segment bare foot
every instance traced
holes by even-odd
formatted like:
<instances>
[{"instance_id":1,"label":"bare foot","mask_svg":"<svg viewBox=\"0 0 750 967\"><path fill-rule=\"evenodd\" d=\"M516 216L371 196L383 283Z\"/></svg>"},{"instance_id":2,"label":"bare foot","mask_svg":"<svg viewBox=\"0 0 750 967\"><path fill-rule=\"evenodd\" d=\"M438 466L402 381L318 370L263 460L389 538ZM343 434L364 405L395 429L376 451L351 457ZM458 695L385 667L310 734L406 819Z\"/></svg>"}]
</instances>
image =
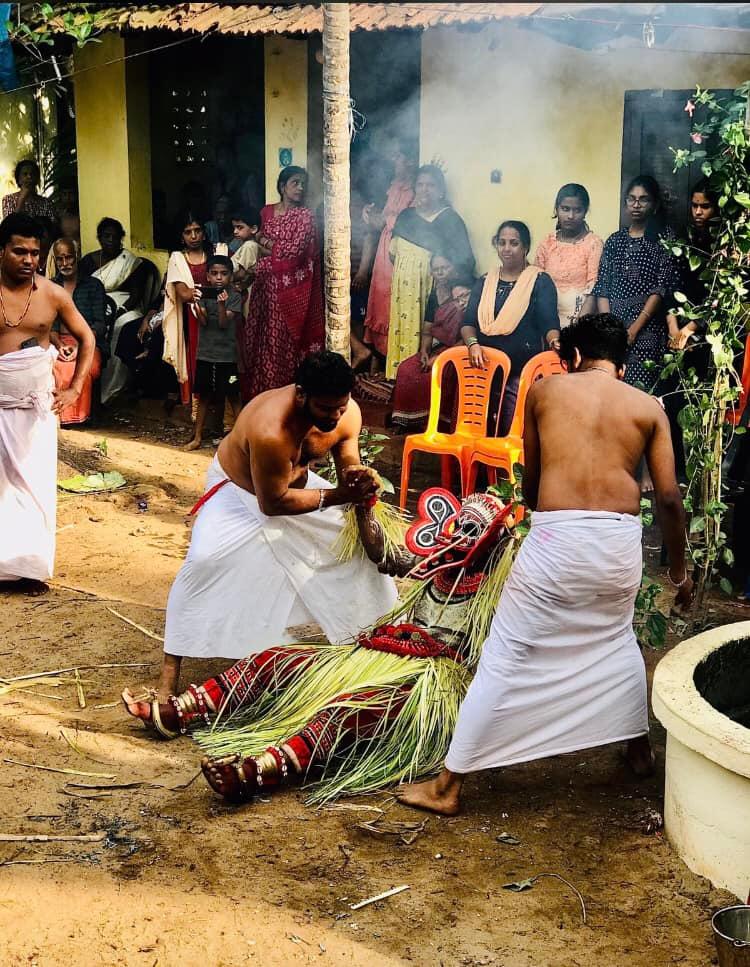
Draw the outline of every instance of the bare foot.
<instances>
[{"instance_id":1,"label":"bare foot","mask_svg":"<svg viewBox=\"0 0 750 967\"><path fill-rule=\"evenodd\" d=\"M459 801L460 785L456 788L452 784L447 788L441 777L421 783L415 783L398 786L394 792L395 798L404 805L448 816L453 816L458 814L460 806Z\"/></svg>"},{"instance_id":2,"label":"bare foot","mask_svg":"<svg viewBox=\"0 0 750 967\"><path fill-rule=\"evenodd\" d=\"M647 778L654 774L655 758L648 736L644 735L630 740L627 744L623 757L625 761L638 778Z\"/></svg>"},{"instance_id":3,"label":"bare foot","mask_svg":"<svg viewBox=\"0 0 750 967\"><path fill-rule=\"evenodd\" d=\"M128 714L143 721L146 726L154 730L164 738L178 738L180 725L176 710L171 702L159 703L156 699L156 693L152 690L147 690L136 695L127 687L121 694L121 698Z\"/></svg>"},{"instance_id":4,"label":"bare foot","mask_svg":"<svg viewBox=\"0 0 750 967\"><path fill-rule=\"evenodd\" d=\"M356 353L352 355L351 366L355 372L372 358L372 353L368 351L366 352Z\"/></svg>"},{"instance_id":5,"label":"bare foot","mask_svg":"<svg viewBox=\"0 0 750 967\"><path fill-rule=\"evenodd\" d=\"M187 452L196 450L200 448L202 444L202 439L198 438L194 438L182 447L183 451Z\"/></svg>"},{"instance_id":6,"label":"bare foot","mask_svg":"<svg viewBox=\"0 0 750 967\"><path fill-rule=\"evenodd\" d=\"M247 759L241 760L239 755L232 755L220 758L204 757L201 761L201 768L206 780L213 790L228 801L234 803L242 803L250 801L256 791L256 782L257 770L253 759Z\"/></svg>"}]
</instances>

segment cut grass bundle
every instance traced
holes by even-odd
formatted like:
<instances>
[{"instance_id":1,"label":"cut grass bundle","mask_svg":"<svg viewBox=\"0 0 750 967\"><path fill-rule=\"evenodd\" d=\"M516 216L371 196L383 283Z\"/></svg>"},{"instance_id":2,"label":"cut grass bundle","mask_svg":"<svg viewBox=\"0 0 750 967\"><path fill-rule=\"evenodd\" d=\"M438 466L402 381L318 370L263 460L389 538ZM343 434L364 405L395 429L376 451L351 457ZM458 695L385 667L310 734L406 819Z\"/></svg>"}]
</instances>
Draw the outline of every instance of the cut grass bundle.
<instances>
[{"instance_id":1,"label":"cut grass bundle","mask_svg":"<svg viewBox=\"0 0 750 967\"><path fill-rule=\"evenodd\" d=\"M379 499L373 507L373 515L383 534L384 548L384 558L392 556L402 548L408 519L400 509ZM365 551L361 540L354 506L349 506L344 512L345 524L332 548L333 552L341 562L349 561L357 555L364 559Z\"/></svg>"}]
</instances>

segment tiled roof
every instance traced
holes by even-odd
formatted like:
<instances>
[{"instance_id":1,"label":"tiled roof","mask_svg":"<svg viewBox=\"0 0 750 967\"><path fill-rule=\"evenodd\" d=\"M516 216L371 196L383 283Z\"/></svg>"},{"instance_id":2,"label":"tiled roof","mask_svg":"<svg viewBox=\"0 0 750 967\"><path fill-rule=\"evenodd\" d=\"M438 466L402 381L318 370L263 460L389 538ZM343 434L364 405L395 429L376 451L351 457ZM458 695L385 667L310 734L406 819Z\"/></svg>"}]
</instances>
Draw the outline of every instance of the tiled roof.
<instances>
[{"instance_id":1,"label":"tiled roof","mask_svg":"<svg viewBox=\"0 0 750 967\"><path fill-rule=\"evenodd\" d=\"M166 9L130 9L119 18L120 26L132 29L165 29L183 32L219 32L223 34L279 33L309 33L322 31L323 16L320 4L242 5L211 3L181 3ZM441 25L452 25L531 16L543 7L542 3L350 3L350 29L379 30L390 28L426 28Z\"/></svg>"}]
</instances>

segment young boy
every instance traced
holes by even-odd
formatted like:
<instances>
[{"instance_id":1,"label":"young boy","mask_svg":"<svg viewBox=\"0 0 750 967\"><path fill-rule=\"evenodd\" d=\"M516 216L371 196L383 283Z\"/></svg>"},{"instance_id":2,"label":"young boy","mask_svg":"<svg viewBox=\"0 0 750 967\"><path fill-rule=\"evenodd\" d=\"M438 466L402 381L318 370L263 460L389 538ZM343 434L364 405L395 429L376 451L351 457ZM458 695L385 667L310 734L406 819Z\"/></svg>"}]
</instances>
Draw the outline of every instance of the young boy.
<instances>
[{"instance_id":1,"label":"young boy","mask_svg":"<svg viewBox=\"0 0 750 967\"><path fill-rule=\"evenodd\" d=\"M240 246L231 257L234 270L238 273L242 271L249 276L251 282L259 254L259 247L256 238L259 232L261 219L257 209L250 207L238 210L231 218L234 238L240 242Z\"/></svg>"},{"instance_id":2,"label":"young boy","mask_svg":"<svg viewBox=\"0 0 750 967\"><path fill-rule=\"evenodd\" d=\"M225 403L228 399L236 420L240 410L239 385L237 372L236 325L241 319L241 295L230 286L233 268L230 257L212 254L207 260L207 282L200 299L196 304L196 314L201 326L198 344L194 392L198 400L194 437L183 449L190 451L200 448L209 403L214 406L223 422Z\"/></svg>"}]
</instances>

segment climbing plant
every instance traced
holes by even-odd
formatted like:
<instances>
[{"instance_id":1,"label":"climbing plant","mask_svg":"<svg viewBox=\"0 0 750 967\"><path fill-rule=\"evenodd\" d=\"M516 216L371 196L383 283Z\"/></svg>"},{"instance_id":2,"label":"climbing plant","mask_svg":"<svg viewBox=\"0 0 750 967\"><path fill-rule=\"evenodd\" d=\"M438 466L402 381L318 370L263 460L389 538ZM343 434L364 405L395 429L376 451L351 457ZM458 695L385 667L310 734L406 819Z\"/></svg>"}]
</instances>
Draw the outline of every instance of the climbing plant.
<instances>
[{"instance_id":1,"label":"climbing plant","mask_svg":"<svg viewBox=\"0 0 750 967\"><path fill-rule=\"evenodd\" d=\"M689 515L688 544L696 581L697 615L704 613L707 592L717 581L725 592L731 592L731 583L720 575L720 565L733 563L732 553L727 544L725 522L727 507L721 467L733 434L743 432L731 422L739 401L741 385L735 362L744 345L750 318L747 283L750 276L750 177L748 171L750 139L750 80L724 98L698 87L684 108L693 120L689 146L673 148L675 171L697 162L718 197L720 222L707 252L686 241L671 245L674 256L684 257L705 284L706 298L699 304L692 304L682 292L675 293L681 323L697 321L710 348L710 361L706 377L697 375L689 349L666 354L663 376L677 375L687 403L680 414L686 452L687 480L686 508Z\"/></svg>"}]
</instances>

